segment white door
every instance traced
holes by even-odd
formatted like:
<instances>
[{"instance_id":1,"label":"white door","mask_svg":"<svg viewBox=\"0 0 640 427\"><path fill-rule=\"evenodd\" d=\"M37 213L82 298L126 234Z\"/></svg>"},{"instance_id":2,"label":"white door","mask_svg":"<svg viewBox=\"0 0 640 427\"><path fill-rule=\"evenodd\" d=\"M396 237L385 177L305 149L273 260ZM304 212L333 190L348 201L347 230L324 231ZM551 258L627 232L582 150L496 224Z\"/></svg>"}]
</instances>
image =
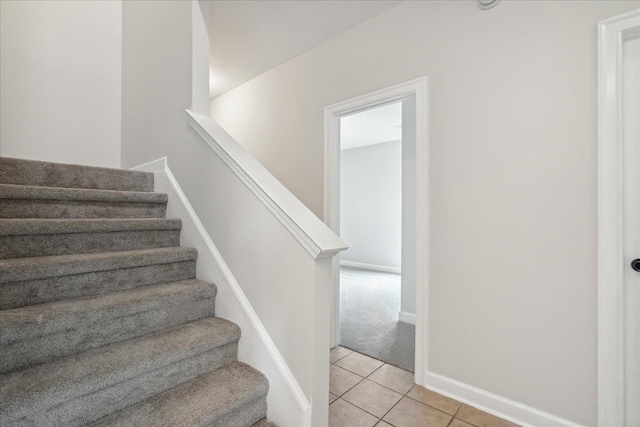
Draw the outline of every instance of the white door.
<instances>
[{"instance_id":1,"label":"white door","mask_svg":"<svg viewBox=\"0 0 640 427\"><path fill-rule=\"evenodd\" d=\"M623 166L624 172L623 189L624 267L623 280L625 314L624 325L624 373L624 412L625 426L640 426L640 37L636 36L623 41L622 52L623 56L622 71L622 112Z\"/></svg>"},{"instance_id":2,"label":"white door","mask_svg":"<svg viewBox=\"0 0 640 427\"><path fill-rule=\"evenodd\" d=\"M599 48L598 53L599 74L598 115L598 322L598 426L640 427L640 270L640 232L640 9L602 21L598 25Z\"/></svg>"}]
</instances>

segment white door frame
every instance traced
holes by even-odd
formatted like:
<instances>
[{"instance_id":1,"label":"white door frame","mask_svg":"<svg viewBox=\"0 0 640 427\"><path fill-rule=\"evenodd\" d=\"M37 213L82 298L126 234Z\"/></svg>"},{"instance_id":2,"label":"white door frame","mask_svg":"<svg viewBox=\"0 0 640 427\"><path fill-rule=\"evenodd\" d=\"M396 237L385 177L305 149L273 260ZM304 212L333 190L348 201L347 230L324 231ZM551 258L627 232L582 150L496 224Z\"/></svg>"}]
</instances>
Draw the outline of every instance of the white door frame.
<instances>
[{"instance_id":1,"label":"white door frame","mask_svg":"<svg viewBox=\"0 0 640 427\"><path fill-rule=\"evenodd\" d=\"M411 96L416 97L416 190L417 194L416 201L416 326L415 349L415 383L423 385L426 377L428 330L426 323L427 318L428 274L428 180L428 123L427 78L423 77L334 104L325 108L325 170L324 203L324 222L339 235L340 231L340 117L355 112L401 100ZM339 257L335 257L333 267L333 295L331 319L331 347L340 343L339 317Z\"/></svg>"},{"instance_id":2,"label":"white door frame","mask_svg":"<svg viewBox=\"0 0 640 427\"><path fill-rule=\"evenodd\" d=\"M599 22L598 29L598 426L621 426L624 422L624 314L623 269L627 267L624 262L623 243L623 209L622 116L621 76L622 70L622 44L625 39L640 34L640 9Z\"/></svg>"}]
</instances>

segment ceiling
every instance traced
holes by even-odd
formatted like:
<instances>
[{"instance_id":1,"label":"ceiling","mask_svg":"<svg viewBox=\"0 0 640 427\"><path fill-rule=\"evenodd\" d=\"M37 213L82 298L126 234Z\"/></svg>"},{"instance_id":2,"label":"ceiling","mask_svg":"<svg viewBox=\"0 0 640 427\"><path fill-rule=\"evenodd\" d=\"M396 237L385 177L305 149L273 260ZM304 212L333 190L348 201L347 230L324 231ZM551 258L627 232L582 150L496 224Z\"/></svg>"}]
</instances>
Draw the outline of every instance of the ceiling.
<instances>
[{"instance_id":1,"label":"ceiling","mask_svg":"<svg viewBox=\"0 0 640 427\"><path fill-rule=\"evenodd\" d=\"M313 0L279 1L266 0L260 1L213 1L211 3L210 47L211 78L210 99L240 85L359 24L372 18L400 4L399 0L388 1L382 0L317 1Z\"/></svg>"},{"instance_id":2,"label":"ceiling","mask_svg":"<svg viewBox=\"0 0 640 427\"><path fill-rule=\"evenodd\" d=\"M340 142L342 150L377 144L385 142L402 140L402 102L396 103L387 105L341 118L340 127Z\"/></svg>"}]
</instances>

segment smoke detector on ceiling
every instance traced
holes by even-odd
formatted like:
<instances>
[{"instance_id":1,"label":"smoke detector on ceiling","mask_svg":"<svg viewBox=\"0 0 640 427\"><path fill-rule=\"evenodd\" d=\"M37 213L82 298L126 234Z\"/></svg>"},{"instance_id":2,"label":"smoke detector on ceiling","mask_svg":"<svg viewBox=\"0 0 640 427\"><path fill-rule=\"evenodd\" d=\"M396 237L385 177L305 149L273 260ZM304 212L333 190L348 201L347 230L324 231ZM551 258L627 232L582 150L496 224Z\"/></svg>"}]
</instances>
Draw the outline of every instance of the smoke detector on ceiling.
<instances>
[{"instance_id":1,"label":"smoke detector on ceiling","mask_svg":"<svg viewBox=\"0 0 640 427\"><path fill-rule=\"evenodd\" d=\"M477 0L477 4L479 8L483 10L487 10L492 8L496 6L500 1L501 0Z\"/></svg>"}]
</instances>

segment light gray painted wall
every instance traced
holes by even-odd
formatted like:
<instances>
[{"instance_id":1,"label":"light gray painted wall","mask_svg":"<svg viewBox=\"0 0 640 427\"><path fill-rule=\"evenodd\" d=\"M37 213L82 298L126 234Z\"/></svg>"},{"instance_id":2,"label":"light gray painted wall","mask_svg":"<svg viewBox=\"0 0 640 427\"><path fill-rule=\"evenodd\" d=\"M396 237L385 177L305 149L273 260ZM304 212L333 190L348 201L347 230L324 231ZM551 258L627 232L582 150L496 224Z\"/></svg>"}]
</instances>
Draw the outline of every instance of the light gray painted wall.
<instances>
[{"instance_id":1,"label":"light gray painted wall","mask_svg":"<svg viewBox=\"0 0 640 427\"><path fill-rule=\"evenodd\" d=\"M122 1L52 1L0 1L0 152L2 156L68 163L76 163L97 166L120 167Z\"/></svg>"},{"instance_id":2,"label":"light gray painted wall","mask_svg":"<svg viewBox=\"0 0 640 427\"><path fill-rule=\"evenodd\" d=\"M208 0L198 0L193 2L192 13L192 77L196 83L192 85L192 106L191 111L203 115L207 115L208 111L209 97L209 80L210 76L209 71L210 67L209 60L211 13L212 3ZM201 90L206 87L206 91Z\"/></svg>"},{"instance_id":3,"label":"light gray painted wall","mask_svg":"<svg viewBox=\"0 0 640 427\"><path fill-rule=\"evenodd\" d=\"M341 254L341 260L368 264L385 267L401 268L402 200L402 141L396 141L343 150L341 152L340 203L340 234L343 241L349 245L349 249Z\"/></svg>"},{"instance_id":4,"label":"light gray painted wall","mask_svg":"<svg viewBox=\"0 0 640 427\"><path fill-rule=\"evenodd\" d=\"M480 11L474 2L406 2L211 101L212 116L319 216L323 216L324 106L424 75L429 76L430 211L429 246L429 370L536 408L587 425L596 424L597 296L596 290L597 160L597 21L638 8L636 1L503 1L489 11Z\"/></svg>"}]
</instances>

